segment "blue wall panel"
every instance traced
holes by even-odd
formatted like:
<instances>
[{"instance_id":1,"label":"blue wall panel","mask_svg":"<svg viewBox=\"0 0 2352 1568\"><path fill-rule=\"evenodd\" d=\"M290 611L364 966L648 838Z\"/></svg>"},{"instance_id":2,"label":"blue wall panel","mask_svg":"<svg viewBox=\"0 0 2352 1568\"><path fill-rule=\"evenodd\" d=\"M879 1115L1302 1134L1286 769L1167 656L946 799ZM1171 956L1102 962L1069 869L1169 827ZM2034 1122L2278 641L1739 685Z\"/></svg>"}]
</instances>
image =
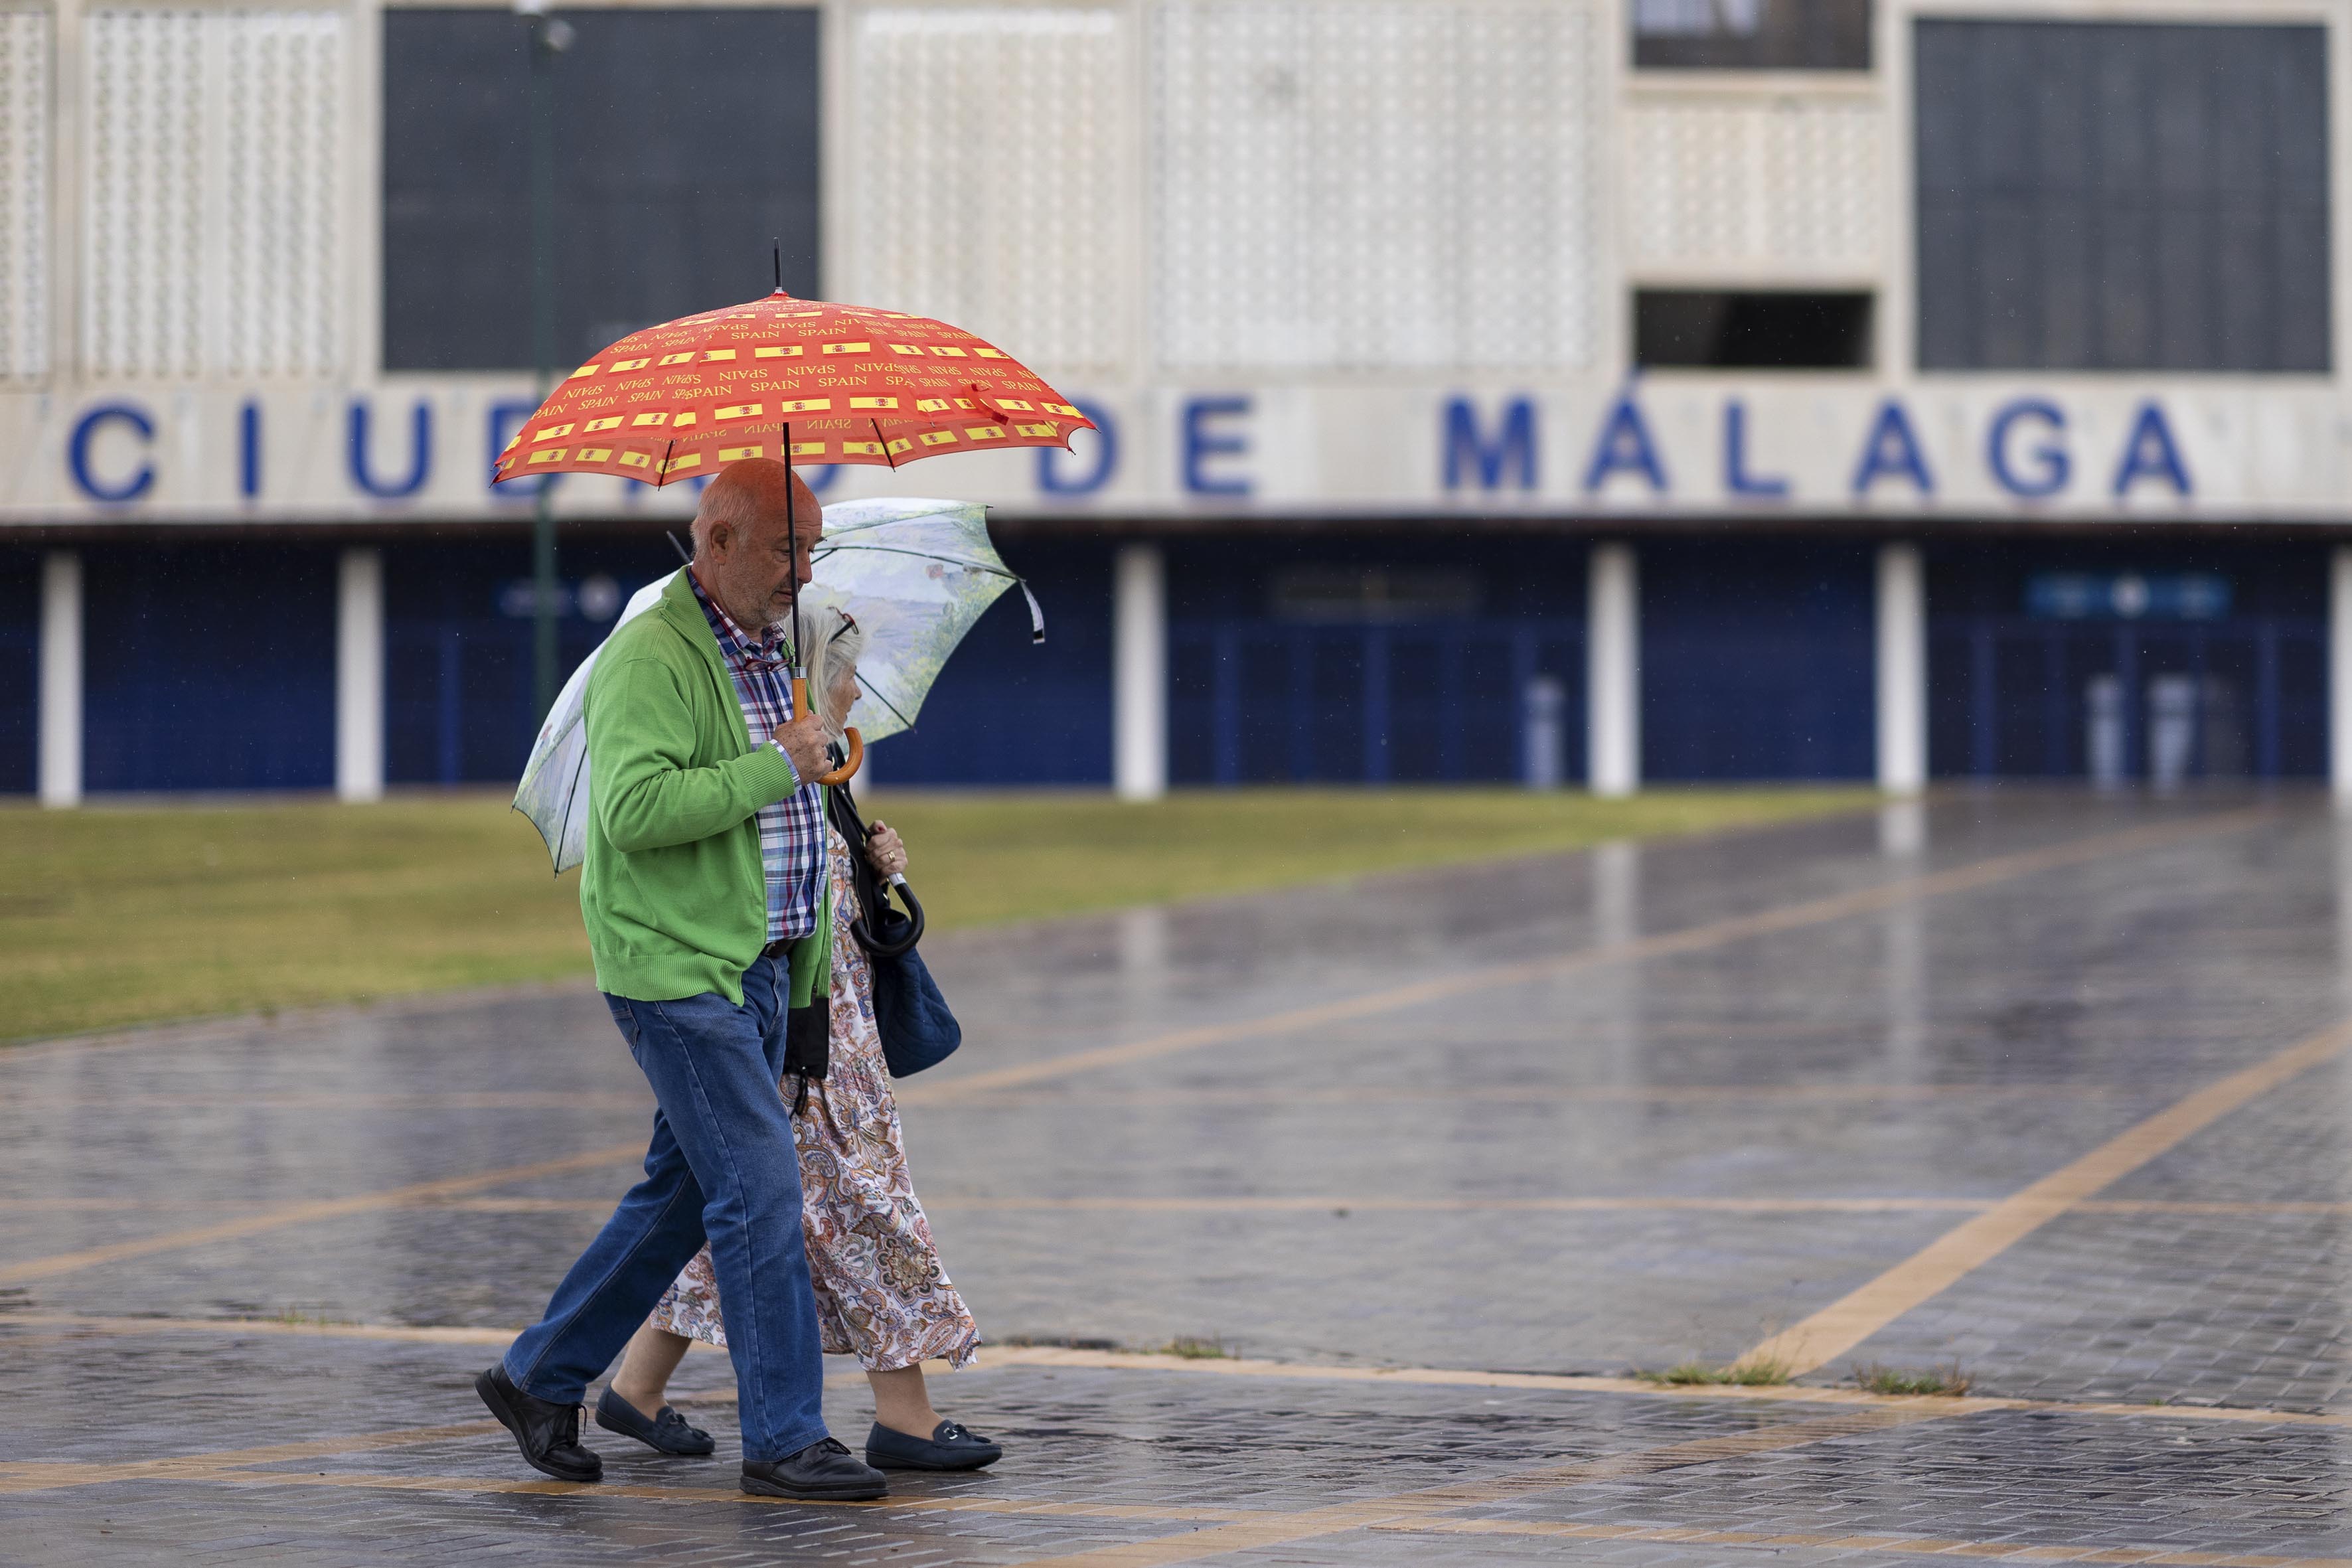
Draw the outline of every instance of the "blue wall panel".
<instances>
[{"instance_id":1,"label":"blue wall panel","mask_svg":"<svg viewBox=\"0 0 2352 1568\"><path fill-rule=\"evenodd\" d=\"M1314 535L1170 545L1171 650L1170 773L1176 784L1418 784L1512 781L1522 773L1522 695L1530 677L1552 676L1564 687L1565 769L1571 779L1582 773L1582 611L1586 548L1580 541L1540 537L1512 541ZM1351 579L1364 585L1361 601L1350 610L1340 589ZM1315 603L1301 603L1300 576L1320 584ZM1395 601L1418 599L1422 607L1408 613Z\"/></svg>"},{"instance_id":2,"label":"blue wall panel","mask_svg":"<svg viewBox=\"0 0 2352 1568\"><path fill-rule=\"evenodd\" d=\"M913 729L879 744L873 754L879 788L900 784L1106 786L1110 780L1111 703L1110 551L1102 545L1014 542L1001 546L1008 565L1028 578L1045 610L1047 641L1033 647L1027 608L1016 588L1001 598L970 633L927 700Z\"/></svg>"},{"instance_id":3,"label":"blue wall panel","mask_svg":"<svg viewBox=\"0 0 2352 1568\"><path fill-rule=\"evenodd\" d=\"M1103 784L1109 779L1109 554L1100 547L1013 547L1008 563L1029 576L1046 611L1048 640L1033 647L1026 607L1016 589L999 601L968 637L909 731L881 743L874 752L877 777L887 784ZM519 541L437 541L387 549L387 772L394 783L509 784L519 776L535 733L528 543ZM580 615L575 595L583 581L608 576L623 599L677 565L672 547L656 532L646 539L594 538L563 543L558 563L567 604L558 625L565 675L604 639L611 621Z\"/></svg>"},{"instance_id":4,"label":"blue wall panel","mask_svg":"<svg viewBox=\"0 0 2352 1568\"><path fill-rule=\"evenodd\" d=\"M510 784L518 779L537 731L530 586L532 562L527 540L437 540L386 547L387 777L394 784ZM656 530L645 538L573 538L559 544L558 576L566 596L559 626L559 665L565 676L604 637L619 605L640 586L676 569L677 556ZM607 578L605 615L582 616L575 598L582 583Z\"/></svg>"},{"instance_id":5,"label":"blue wall panel","mask_svg":"<svg viewBox=\"0 0 2352 1568\"><path fill-rule=\"evenodd\" d=\"M1681 541L1643 544L1640 551L1643 773L1654 781L1864 778L1874 773L1874 573L1872 547L1780 540L1754 542Z\"/></svg>"},{"instance_id":6,"label":"blue wall panel","mask_svg":"<svg viewBox=\"0 0 2352 1568\"><path fill-rule=\"evenodd\" d=\"M2116 677L2128 693L2120 713L2125 774L2146 776L2148 682L2165 675L2193 674L2217 680L2231 703L2243 752L2214 773L2268 778L2321 776L2326 770L2326 547L2295 541L2170 540L2143 537L1931 545L1928 549L1930 772L1937 776L2081 778L2090 773L2090 689L2101 677ZM2105 611L2065 616L2034 613L2031 584L2047 577L2069 577L2104 585L2132 578L2157 589L2151 612L2127 618ZM2164 586L2191 578L2223 589L2222 613L2184 616L2167 609Z\"/></svg>"},{"instance_id":7,"label":"blue wall panel","mask_svg":"<svg viewBox=\"0 0 2352 1568\"><path fill-rule=\"evenodd\" d=\"M0 794L28 793L36 787L37 715L37 711L40 555L33 550L0 548Z\"/></svg>"},{"instance_id":8,"label":"blue wall panel","mask_svg":"<svg viewBox=\"0 0 2352 1568\"><path fill-rule=\"evenodd\" d=\"M144 542L96 545L85 551L85 779L90 791L315 789L332 785L336 557L332 549L299 544L166 544Z\"/></svg>"}]
</instances>

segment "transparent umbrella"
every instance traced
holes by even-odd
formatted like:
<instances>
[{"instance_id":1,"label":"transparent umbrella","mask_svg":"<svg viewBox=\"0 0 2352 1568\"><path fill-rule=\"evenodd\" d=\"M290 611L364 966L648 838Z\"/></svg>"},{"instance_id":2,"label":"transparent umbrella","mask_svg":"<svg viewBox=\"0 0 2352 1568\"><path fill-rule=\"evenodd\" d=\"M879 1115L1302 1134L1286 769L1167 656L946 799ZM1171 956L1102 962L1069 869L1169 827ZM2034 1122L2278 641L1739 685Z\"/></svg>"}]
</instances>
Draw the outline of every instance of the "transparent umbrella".
<instances>
[{"instance_id":1,"label":"transparent umbrella","mask_svg":"<svg viewBox=\"0 0 2352 1568\"><path fill-rule=\"evenodd\" d=\"M972 503L924 500L872 499L838 503L824 508L824 536L814 552L814 582L801 598L803 618L833 606L852 614L867 633L857 672L862 693L848 719L871 743L911 727L947 659L986 609L1008 588L1020 586L1031 613L1033 641L1044 641L1043 613L1024 582L1005 566L987 534L984 507ZM597 656L593 652L569 678L541 729L513 804L540 829L558 873L583 861L590 787L583 699ZM653 608L676 573L638 589L615 620L614 629Z\"/></svg>"}]
</instances>

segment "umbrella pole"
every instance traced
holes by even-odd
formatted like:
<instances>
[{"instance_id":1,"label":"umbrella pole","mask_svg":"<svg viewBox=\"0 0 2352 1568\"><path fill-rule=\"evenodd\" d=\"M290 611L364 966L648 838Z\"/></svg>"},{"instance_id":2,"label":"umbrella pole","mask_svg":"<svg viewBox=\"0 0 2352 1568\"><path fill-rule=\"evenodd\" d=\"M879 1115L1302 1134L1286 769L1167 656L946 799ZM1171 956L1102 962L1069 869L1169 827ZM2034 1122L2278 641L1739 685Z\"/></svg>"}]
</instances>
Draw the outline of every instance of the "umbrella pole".
<instances>
[{"instance_id":1,"label":"umbrella pole","mask_svg":"<svg viewBox=\"0 0 2352 1568\"><path fill-rule=\"evenodd\" d=\"M789 421L782 425L782 455L786 475L787 527L790 561L789 592L792 648L792 662L789 668L794 716L798 717L807 712L806 673L800 640L802 628L798 605L801 584L798 574L796 509L791 487L793 473Z\"/></svg>"},{"instance_id":2,"label":"umbrella pole","mask_svg":"<svg viewBox=\"0 0 2352 1568\"><path fill-rule=\"evenodd\" d=\"M802 624L798 605L801 584L798 571L796 513L790 487L792 479L792 446L788 421L782 426L782 445L787 481L788 550L791 553L790 596L793 646L790 677L794 718L808 714L807 671L801 644ZM839 767L821 775L815 782L830 786L846 783L857 771L862 763L863 741L856 728L846 729L847 755Z\"/></svg>"}]
</instances>

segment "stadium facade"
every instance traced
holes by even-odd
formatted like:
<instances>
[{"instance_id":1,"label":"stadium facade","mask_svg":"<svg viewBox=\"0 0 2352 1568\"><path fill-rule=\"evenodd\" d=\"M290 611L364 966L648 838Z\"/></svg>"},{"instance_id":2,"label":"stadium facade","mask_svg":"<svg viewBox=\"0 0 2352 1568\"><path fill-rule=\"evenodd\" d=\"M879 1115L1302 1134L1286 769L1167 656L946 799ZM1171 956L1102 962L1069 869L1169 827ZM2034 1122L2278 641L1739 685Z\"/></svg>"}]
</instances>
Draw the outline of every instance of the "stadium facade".
<instances>
[{"instance_id":1,"label":"stadium facade","mask_svg":"<svg viewBox=\"0 0 2352 1568\"><path fill-rule=\"evenodd\" d=\"M0 4L0 787L66 803L97 792L394 786L511 779L532 733L530 496L487 476L532 396L532 70L549 95L556 335L567 367L636 325L764 292L776 236L793 292L937 314L1003 343L1066 389L1102 426L1076 448L821 472L824 491L982 498L1050 616L1042 648L1009 605L983 623L914 732L877 753L890 782L1164 785L1287 781L1857 779L1907 790L1932 777L2351 778L2352 630L2352 342L2333 286L2346 273L2347 0L1227 0L565 7L562 52L533 58L533 21L499 6ZM564 660L591 647L630 588L664 571L692 495L574 476L555 481Z\"/></svg>"}]
</instances>

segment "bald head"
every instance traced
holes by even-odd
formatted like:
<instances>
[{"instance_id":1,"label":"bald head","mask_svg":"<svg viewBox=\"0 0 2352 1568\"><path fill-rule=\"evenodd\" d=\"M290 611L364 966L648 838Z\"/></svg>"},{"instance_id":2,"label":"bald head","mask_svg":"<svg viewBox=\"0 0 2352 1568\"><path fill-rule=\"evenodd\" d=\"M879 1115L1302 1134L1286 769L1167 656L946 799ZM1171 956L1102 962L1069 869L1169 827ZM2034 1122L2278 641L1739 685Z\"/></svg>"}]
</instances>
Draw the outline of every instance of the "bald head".
<instances>
[{"instance_id":1,"label":"bald head","mask_svg":"<svg viewBox=\"0 0 2352 1568\"><path fill-rule=\"evenodd\" d=\"M793 581L811 581L810 551L822 534L822 511L806 484L779 460L758 458L730 464L705 488L692 526L694 569L702 585L740 625L750 630L761 629L787 618Z\"/></svg>"}]
</instances>

